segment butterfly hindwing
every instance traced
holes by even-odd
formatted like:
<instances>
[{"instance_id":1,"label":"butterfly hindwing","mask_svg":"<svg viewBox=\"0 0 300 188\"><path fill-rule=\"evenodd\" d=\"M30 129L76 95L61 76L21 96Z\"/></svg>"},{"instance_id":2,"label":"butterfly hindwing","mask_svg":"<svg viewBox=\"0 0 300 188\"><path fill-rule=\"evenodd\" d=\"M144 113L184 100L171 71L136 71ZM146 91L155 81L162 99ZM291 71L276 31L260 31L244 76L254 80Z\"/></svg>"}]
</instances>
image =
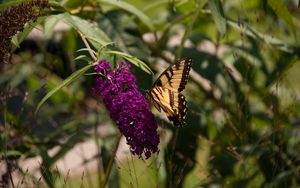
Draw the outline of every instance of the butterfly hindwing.
<instances>
[{"instance_id":1,"label":"butterfly hindwing","mask_svg":"<svg viewBox=\"0 0 300 188\"><path fill-rule=\"evenodd\" d=\"M187 103L184 96L180 93L174 92L172 92L174 97L174 101L172 105L173 105L172 108L173 109L172 113L166 113L167 116L170 121L172 121L174 126L181 127L184 125L184 121L186 114L187 108L186 103Z\"/></svg>"},{"instance_id":2,"label":"butterfly hindwing","mask_svg":"<svg viewBox=\"0 0 300 188\"><path fill-rule=\"evenodd\" d=\"M172 91L168 89L160 87L156 87L151 90L152 102L154 105L158 110L159 111L163 110L166 114L169 120L173 122L174 126L183 126L184 124L184 120L186 115L187 107L186 105L187 103L185 99L184 95L178 92Z\"/></svg>"},{"instance_id":3,"label":"butterfly hindwing","mask_svg":"<svg viewBox=\"0 0 300 188\"><path fill-rule=\"evenodd\" d=\"M187 103L184 95L179 93L184 89L188 79L190 68L191 70L192 59L183 59L178 61L177 61L172 65L167 68L159 77L155 83L154 83L152 88L149 92L150 99L153 104L157 109L159 111L163 110L166 114L168 118L172 122L174 126L184 126L184 120L186 116L187 108Z\"/></svg>"}]
</instances>

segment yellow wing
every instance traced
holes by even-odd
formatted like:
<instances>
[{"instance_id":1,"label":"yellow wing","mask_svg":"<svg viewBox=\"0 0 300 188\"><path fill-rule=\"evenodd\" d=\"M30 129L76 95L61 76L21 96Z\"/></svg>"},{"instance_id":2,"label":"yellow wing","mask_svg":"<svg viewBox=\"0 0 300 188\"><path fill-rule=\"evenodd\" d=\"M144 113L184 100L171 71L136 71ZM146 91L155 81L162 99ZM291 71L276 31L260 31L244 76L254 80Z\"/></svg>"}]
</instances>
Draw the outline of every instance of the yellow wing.
<instances>
[{"instance_id":1,"label":"yellow wing","mask_svg":"<svg viewBox=\"0 0 300 188\"><path fill-rule=\"evenodd\" d=\"M174 126L183 126L186 115L187 108L186 103L185 96L180 93L185 87L189 74L190 68L191 70L192 59L183 59L178 61L177 61L172 65L165 70L159 77L155 83L154 83L152 88L149 92L150 99L153 104L157 109L159 111L163 110L166 114L169 120L172 121Z\"/></svg>"},{"instance_id":2,"label":"yellow wing","mask_svg":"<svg viewBox=\"0 0 300 188\"><path fill-rule=\"evenodd\" d=\"M167 68L159 77L155 83L153 84L153 88L156 87L160 87L169 89L173 91L181 92L184 89L187 82L192 63L192 59L183 59L178 61L177 61L172 65Z\"/></svg>"},{"instance_id":3,"label":"yellow wing","mask_svg":"<svg viewBox=\"0 0 300 188\"><path fill-rule=\"evenodd\" d=\"M151 97L151 101L158 110L161 111L161 109L165 112L169 120L172 121L174 126L183 126L184 124L184 120L186 116L187 107L186 105L187 103L185 99L184 95L178 92L172 91L168 89L160 87L154 87L150 92Z\"/></svg>"}]
</instances>

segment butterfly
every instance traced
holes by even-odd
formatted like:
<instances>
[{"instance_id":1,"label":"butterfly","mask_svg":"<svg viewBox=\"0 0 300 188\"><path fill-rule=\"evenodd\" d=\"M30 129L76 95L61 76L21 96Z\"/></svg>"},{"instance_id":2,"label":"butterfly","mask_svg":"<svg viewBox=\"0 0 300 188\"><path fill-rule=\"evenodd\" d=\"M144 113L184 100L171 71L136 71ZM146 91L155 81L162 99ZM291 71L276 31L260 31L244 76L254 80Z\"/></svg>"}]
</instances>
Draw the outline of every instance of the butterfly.
<instances>
[{"instance_id":1,"label":"butterfly","mask_svg":"<svg viewBox=\"0 0 300 188\"><path fill-rule=\"evenodd\" d=\"M185 124L184 121L186 116L187 108L187 103L184 95L179 92L183 91L187 82L192 63L192 59L188 58L189 59L182 59L177 61L173 64L168 67L158 78L154 83L151 89L146 93L147 97L160 113L162 108L168 118L173 124L174 126L181 127Z\"/></svg>"}]
</instances>

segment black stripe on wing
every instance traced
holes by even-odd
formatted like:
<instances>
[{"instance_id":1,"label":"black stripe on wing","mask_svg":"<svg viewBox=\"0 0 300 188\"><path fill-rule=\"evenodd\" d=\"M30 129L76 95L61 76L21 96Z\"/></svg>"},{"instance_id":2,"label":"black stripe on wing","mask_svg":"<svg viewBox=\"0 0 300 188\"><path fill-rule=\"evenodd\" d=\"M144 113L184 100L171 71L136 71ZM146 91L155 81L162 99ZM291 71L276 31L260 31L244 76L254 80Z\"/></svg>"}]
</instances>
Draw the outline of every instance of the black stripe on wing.
<instances>
[{"instance_id":1,"label":"black stripe on wing","mask_svg":"<svg viewBox=\"0 0 300 188\"><path fill-rule=\"evenodd\" d=\"M152 90L147 93L147 97L148 95L151 102L160 113L161 111L161 102L160 98L162 98L162 93L160 89L161 88L152 88Z\"/></svg>"},{"instance_id":2,"label":"black stripe on wing","mask_svg":"<svg viewBox=\"0 0 300 188\"><path fill-rule=\"evenodd\" d=\"M153 87L157 86L160 87L167 88L173 91L177 91L180 92L184 89L187 82L192 63L192 59L182 59L177 61L166 69L159 77L155 83L154 82Z\"/></svg>"},{"instance_id":3,"label":"black stripe on wing","mask_svg":"<svg viewBox=\"0 0 300 188\"><path fill-rule=\"evenodd\" d=\"M186 117L187 109L187 103L185 99L185 96L180 93L178 93L178 106L172 106L173 112L174 113L168 114L167 115L168 119L173 122L173 125L179 127L181 127L185 125L185 123L184 121Z\"/></svg>"}]
</instances>

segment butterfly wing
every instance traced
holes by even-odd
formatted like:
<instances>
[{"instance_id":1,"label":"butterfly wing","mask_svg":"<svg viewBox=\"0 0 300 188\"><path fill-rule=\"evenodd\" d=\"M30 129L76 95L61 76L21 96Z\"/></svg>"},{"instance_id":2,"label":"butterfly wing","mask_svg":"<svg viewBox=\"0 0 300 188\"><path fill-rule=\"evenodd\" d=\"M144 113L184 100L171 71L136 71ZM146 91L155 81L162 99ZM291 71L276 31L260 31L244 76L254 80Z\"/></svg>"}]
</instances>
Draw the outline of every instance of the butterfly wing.
<instances>
[{"instance_id":1,"label":"butterfly wing","mask_svg":"<svg viewBox=\"0 0 300 188\"><path fill-rule=\"evenodd\" d=\"M160 87L169 89L173 91L180 92L184 89L187 82L192 63L192 59L182 59L177 61L166 69L159 77L155 83L153 84L153 88L156 87Z\"/></svg>"},{"instance_id":2,"label":"butterfly wing","mask_svg":"<svg viewBox=\"0 0 300 188\"><path fill-rule=\"evenodd\" d=\"M184 89L188 79L190 68L191 70L192 59L183 59L178 61L177 61L172 65L167 68L159 77L155 83L154 83L152 88L149 92L150 99L153 104L157 109L159 111L163 110L166 114L169 120L172 121L174 126L183 126L186 115L187 108L186 103L185 96L179 93Z\"/></svg>"},{"instance_id":3,"label":"butterfly wing","mask_svg":"<svg viewBox=\"0 0 300 188\"><path fill-rule=\"evenodd\" d=\"M175 91L171 91L170 89L159 87L154 87L150 92L151 97L151 101L158 110L159 111L163 110L166 114L169 120L172 121L174 126L183 126L184 124L184 120L186 116L187 107L186 105L187 103L184 96L180 93Z\"/></svg>"}]
</instances>

